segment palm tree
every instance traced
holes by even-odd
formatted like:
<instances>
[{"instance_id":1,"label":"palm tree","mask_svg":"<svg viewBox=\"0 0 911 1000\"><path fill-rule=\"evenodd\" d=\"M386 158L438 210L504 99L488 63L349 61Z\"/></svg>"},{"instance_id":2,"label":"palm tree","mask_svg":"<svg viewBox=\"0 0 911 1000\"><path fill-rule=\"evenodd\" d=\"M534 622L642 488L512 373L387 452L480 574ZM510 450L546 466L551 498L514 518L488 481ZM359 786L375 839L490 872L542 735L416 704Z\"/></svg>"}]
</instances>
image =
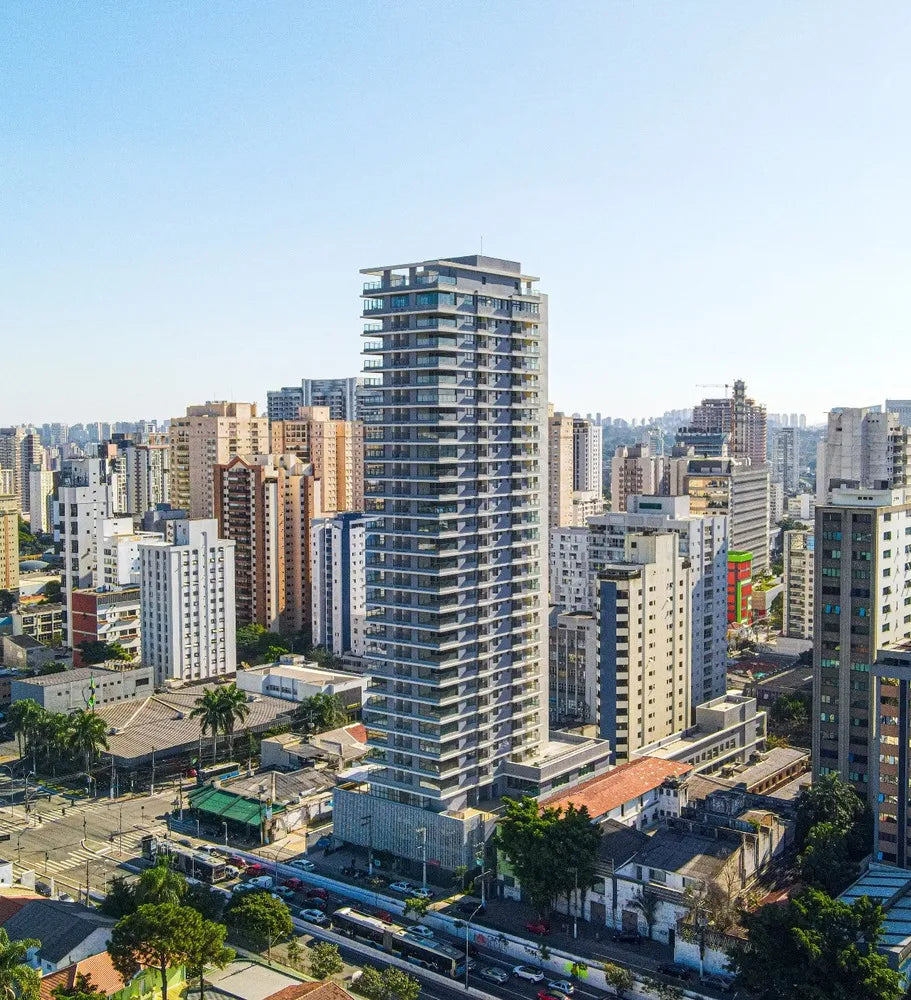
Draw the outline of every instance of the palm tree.
<instances>
[{"instance_id":1,"label":"palm tree","mask_svg":"<svg viewBox=\"0 0 911 1000\"><path fill-rule=\"evenodd\" d=\"M337 695L320 692L302 701L296 713L298 719L306 732L319 733L345 725L348 721L347 715Z\"/></svg>"},{"instance_id":2,"label":"palm tree","mask_svg":"<svg viewBox=\"0 0 911 1000\"><path fill-rule=\"evenodd\" d=\"M188 887L185 877L171 867L167 856L160 856L154 865L143 872L136 884L135 900L137 905L170 903L181 906Z\"/></svg>"},{"instance_id":3,"label":"palm tree","mask_svg":"<svg viewBox=\"0 0 911 1000\"><path fill-rule=\"evenodd\" d=\"M104 720L93 712L82 709L73 713L70 717L69 737L72 748L83 755L84 770L87 776L90 772L91 765L96 753L108 747L107 734L107 726Z\"/></svg>"},{"instance_id":4,"label":"palm tree","mask_svg":"<svg viewBox=\"0 0 911 1000\"><path fill-rule=\"evenodd\" d=\"M222 724L222 729L229 740L231 748L231 756L233 760L233 735L235 724L244 724L250 710L244 692L237 688L236 683L232 683L218 689L218 696L221 704Z\"/></svg>"},{"instance_id":5,"label":"palm tree","mask_svg":"<svg viewBox=\"0 0 911 1000\"><path fill-rule=\"evenodd\" d=\"M648 934L648 939L652 938L653 927L656 921L658 908L660 904L660 898L652 891L646 887L639 891L631 901L632 906L639 910L646 922Z\"/></svg>"},{"instance_id":6,"label":"palm tree","mask_svg":"<svg viewBox=\"0 0 911 1000\"><path fill-rule=\"evenodd\" d=\"M20 758L24 758L24 751L32 739L39 722L46 713L44 709L33 699L25 699L15 702L10 706L7 717L10 725L17 738L19 748Z\"/></svg>"},{"instance_id":7,"label":"palm tree","mask_svg":"<svg viewBox=\"0 0 911 1000\"><path fill-rule=\"evenodd\" d=\"M22 939L11 942L6 930L0 926L0 999L5 1000L38 1000L40 993L38 972L26 963L29 950L40 947L40 941L33 939Z\"/></svg>"},{"instance_id":8,"label":"palm tree","mask_svg":"<svg viewBox=\"0 0 911 1000\"><path fill-rule=\"evenodd\" d=\"M196 699L195 706L191 712L191 717L200 719L201 731L204 736L207 730L211 732L213 740L213 750L212 759L214 764L217 754L217 737L219 729L223 727L223 711L222 702L219 696L219 690L215 688L208 688L202 696Z\"/></svg>"}]
</instances>

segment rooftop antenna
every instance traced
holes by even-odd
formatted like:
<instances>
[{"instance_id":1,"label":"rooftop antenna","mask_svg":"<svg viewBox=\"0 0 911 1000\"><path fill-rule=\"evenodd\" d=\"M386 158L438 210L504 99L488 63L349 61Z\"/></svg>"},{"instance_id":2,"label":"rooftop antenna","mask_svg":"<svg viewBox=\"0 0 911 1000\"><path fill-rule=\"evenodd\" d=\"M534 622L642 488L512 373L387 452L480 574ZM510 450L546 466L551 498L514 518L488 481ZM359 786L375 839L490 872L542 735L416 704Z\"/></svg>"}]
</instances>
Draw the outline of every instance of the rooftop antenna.
<instances>
[{"instance_id":1,"label":"rooftop antenna","mask_svg":"<svg viewBox=\"0 0 911 1000\"><path fill-rule=\"evenodd\" d=\"M481 235L480 240L480 254L483 255L483 235Z\"/></svg>"}]
</instances>

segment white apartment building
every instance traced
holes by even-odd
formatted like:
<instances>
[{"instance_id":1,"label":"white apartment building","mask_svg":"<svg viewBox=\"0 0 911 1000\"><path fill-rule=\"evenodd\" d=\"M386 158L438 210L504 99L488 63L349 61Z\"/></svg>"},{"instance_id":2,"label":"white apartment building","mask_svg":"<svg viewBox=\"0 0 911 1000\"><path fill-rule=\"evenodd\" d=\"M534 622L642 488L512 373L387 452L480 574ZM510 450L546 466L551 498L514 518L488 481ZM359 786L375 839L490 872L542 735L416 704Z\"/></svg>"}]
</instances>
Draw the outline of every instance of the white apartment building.
<instances>
[{"instance_id":1,"label":"white apartment building","mask_svg":"<svg viewBox=\"0 0 911 1000\"><path fill-rule=\"evenodd\" d=\"M589 564L589 530L584 527L564 527L550 530L549 582L550 592L550 603L565 611L591 611L593 588Z\"/></svg>"},{"instance_id":2,"label":"white apartment building","mask_svg":"<svg viewBox=\"0 0 911 1000\"><path fill-rule=\"evenodd\" d=\"M626 535L623 561L608 564L598 573L596 614L599 626L599 735L610 742L619 761L627 760L639 748L686 729L690 721L691 657L691 585L689 559L679 554L679 540L671 533L632 532Z\"/></svg>"},{"instance_id":3,"label":"white apartment building","mask_svg":"<svg viewBox=\"0 0 911 1000\"><path fill-rule=\"evenodd\" d=\"M602 446L602 428L588 419L573 417L573 491L593 492L599 497L603 495L602 472L603 467Z\"/></svg>"},{"instance_id":4,"label":"white apartment building","mask_svg":"<svg viewBox=\"0 0 911 1000\"><path fill-rule=\"evenodd\" d=\"M549 634L549 712L551 728L555 729L567 724L580 725L596 724L598 716L598 630L596 618L591 612L574 611L562 613L555 608L551 610Z\"/></svg>"},{"instance_id":5,"label":"white apartment building","mask_svg":"<svg viewBox=\"0 0 911 1000\"><path fill-rule=\"evenodd\" d=\"M175 680L202 680L232 673L236 671L234 576L234 541L219 539L216 519L174 521L174 541L155 540L139 543L142 662L154 669L156 685Z\"/></svg>"},{"instance_id":6,"label":"white apartment building","mask_svg":"<svg viewBox=\"0 0 911 1000\"><path fill-rule=\"evenodd\" d=\"M814 574L815 538L813 529L805 530L789 530L784 532L783 553L784 582L783 597L783 633L786 637L808 640L813 639L814 601Z\"/></svg>"},{"instance_id":7,"label":"white apartment building","mask_svg":"<svg viewBox=\"0 0 911 1000\"><path fill-rule=\"evenodd\" d=\"M799 486L799 474L800 470L799 453L800 430L797 426L776 428L772 436L771 473L772 482L781 484L785 494L789 496L797 493Z\"/></svg>"},{"instance_id":8,"label":"white apartment building","mask_svg":"<svg viewBox=\"0 0 911 1000\"><path fill-rule=\"evenodd\" d=\"M816 499L814 494L806 493L801 493L796 496L788 498L786 512L788 517L812 524L815 517Z\"/></svg>"},{"instance_id":9,"label":"white apartment building","mask_svg":"<svg viewBox=\"0 0 911 1000\"><path fill-rule=\"evenodd\" d=\"M601 491L573 491L570 500L570 524L574 527L585 527L591 517L601 514L604 510L604 499Z\"/></svg>"},{"instance_id":10,"label":"white apartment building","mask_svg":"<svg viewBox=\"0 0 911 1000\"><path fill-rule=\"evenodd\" d=\"M879 406L838 408L829 411L826 433L817 446L817 475L816 503L821 506L831 501L834 490L838 488L883 490L902 487L908 484L910 469L911 429L902 426L898 413L883 413Z\"/></svg>"},{"instance_id":11,"label":"white apartment building","mask_svg":"<svg viewBox=\"0 0 911 1000\"><path fill-rule=\"evenodd\" d=\"M313 520L310 527L312 639L314 644L325 647L338 656L349 653L361 658L366 653L366 580L365 549L366 531L372 519L362 514L342 513L331 517Z\"/></svg>"},{"instance_id":12,"label":"white apartment building","mask_svg":"<svg viewBox=\"0 0 911 1000\"><path fill-rule=\"evenodd\" d=\"M73 646L72 603L72 591L95 586L99 556L100 524L114 514L114 493L111 483L111 476L105 459L82 459L66 461L62 474L54 507L54 537L60 548L63 561L63 590L66 607L66 644Z\"/></svg>"},{"instance_id":13,"label":"white apartment building","mask_svg":"<svg viewBox=\"0 0 911 1000\"><path fill-rule=\"evenodd\" d=\"M618 447L611 461L611 510L615 512L626 510L626 498L631 495L646 495L653 496L665 492L664 485L666 462L665 456L652 455L650 446L645 443L628 447Z\"/></svg>"},{"instance_id":14,"label":"white apartment building","mask_svg":"<svg viewBox=\"0 0 911 1000\"><path fill-rule=\"evenodd\" d=\"M575 605L587 610L594 607L598 572L609 564L623 561L627 535L646 530L672 533L678 538L678 554L690 562L691 602L691 702L695 705L723 695L726 688L727 641L727 599L728 517L722 513L698 516L690 514L690 497L629 496L626 512L610 512L593 519L589 526L589 586L586 605Z\"/></svg>"},{"instance_id":15,"label":"white apartment building","mask_svg":"<svg viewBox=\"0 0 911 1000\"><path fill-rule=\"evenodd\" d=\"M29 504L30 530L35 533L48 533L52 532L53 515L54 473L40 468L29 469Z\"/></svg>"},{"instance_id":16,"label":"white apartment building","mask_svg":"<svg viewBox=\"0 0 911 1000\"><path fill-rule=\"evenodd\" d=\"M140 578L140 558L139 547L142 542L158 540L163 537L159 532L138 532L134 530L132 516L101 519L99 523L99 539L97 545L100 556L95 575L94 587L113 587L138 586Z\"/></svg>"},{"instance_id":17,"label":"white apartment building","mask_svg":"<svg viewBox=\"0 0 911 1000\"><path fill-rule=\"evenodd\" d=\"M124 511L133 514L141 515L161 504L168 503L170 498L170 452L168 444L163 442L143 444L131 444L123 452L125 502Z\"/></svg>"}]
</instances>

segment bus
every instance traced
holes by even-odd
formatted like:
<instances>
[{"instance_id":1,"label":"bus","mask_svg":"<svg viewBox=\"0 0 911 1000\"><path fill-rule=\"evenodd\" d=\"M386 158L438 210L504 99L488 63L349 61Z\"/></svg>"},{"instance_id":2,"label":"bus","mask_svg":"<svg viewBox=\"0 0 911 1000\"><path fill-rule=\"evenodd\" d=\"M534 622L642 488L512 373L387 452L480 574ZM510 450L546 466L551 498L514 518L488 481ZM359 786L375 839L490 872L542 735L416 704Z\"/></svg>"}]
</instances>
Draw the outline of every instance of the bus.
<instances>
[{"instance_id":1,"label":"bus","mask_svg":"<svg viewBox=\"0 0 911 1000\"><path fill-rule=\"evenodd\" d=\"M200 766L196 772L196 777L197 785L203 785L208 782L218 778L224 779L225 778L237 777L240 773L240 764L237 762L225 762L223 763L213 764L206 766Z\"/></svg>"},{"instance_id":2,"label":"bus","mask_svg":"<svg viewBox=\"0 0 911 1000\"><path fill-rule=\"evenodd\" d=\"M407 927L347 905L334 911L332 918L334 928L347 936L371 942L386 951L417 963L454 978L461 978L465 972L465 957L461 949L443 941L421 938L407 933Z\"/></svg>"},{"instance_id":3,"label":"bus","mask_svg":"<svg viewBox=\"0 0 911 1000\"><path fill-rule=\"evenodd\" d=\"M173 867L188 876L211 885L227 879L226 867L224 859L188 849L179 849L168 841L150 836L144 836L142 840L142 856L155 863L160 856L170 857L170 862Z\"/></svg>"}]
</instances>

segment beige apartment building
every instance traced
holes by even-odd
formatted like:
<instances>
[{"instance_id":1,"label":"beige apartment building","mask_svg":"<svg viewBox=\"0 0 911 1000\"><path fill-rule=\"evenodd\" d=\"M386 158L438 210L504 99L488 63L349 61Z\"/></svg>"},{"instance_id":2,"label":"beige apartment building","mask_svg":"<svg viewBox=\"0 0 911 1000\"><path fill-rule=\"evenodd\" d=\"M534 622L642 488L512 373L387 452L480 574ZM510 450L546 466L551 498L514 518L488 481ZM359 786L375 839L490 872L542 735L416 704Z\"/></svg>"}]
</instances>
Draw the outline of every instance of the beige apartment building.
<instances>
[{"instance_id":1,"label":"beige apartment building","mask_svg":"<svg viewBox=\"0 0 911 1000\"><path fill-rule=\"evenodd\" d=\"M214 467L219 464L226 464L233 456L262 454L269 452L269 432L267 416L257 416L257 404L219 401L210 401L203 405L187 407L186 415L171 419L169 434L170 462L170 503L175 507L188 511L191 519L212 517L215 511L214 490Z\"/></svg>"},{"instance_id":2,"label":"beige apartment building","mask_svg":"<svg viewBox=\"0 0 911 1000\"><path fill-rule=\"evenodd\" d=\"M783 603L783 633L786 637L808 640L813 639L814 615L814 586L815 537L813 529L805 530L795 529L784 532L783 560L784 576Z\"/></svg>"},{"instance_id":3,"label":"beige apartment building","mask_svg":"<svg viewBox=\"0 0 911 1000\"><path fill-rule=\"evenodd\" d=\"M0 590L19 590L18 531L19 500L17 494L0 495Z\"/></svg>"},{"instance_id":4,"label":"beige apartment building","mask_svg":"<svg viewBox=\"0 0 911 1000\"><path fill-rule=\"evenodd\" d=\"M666 462L665 456L653 455L649 444L639 444L630 446L619 446L611 460L611 512L624 512L627 508L627 497L632 496L653 496L665 493L664 485Z\"/></svg>"},{"instance_id":5,"label":"beige apartment building","mask_svg":"<svg viewBox=\"0 0 911 1000\"><path fill-rule=\"evenodd\" d=\"M271 426L271 453L279 455L293 454L303 462L312 464L314 475L321 481L322 501L326 512L364 511L364 429L361 421L331 419L329 406L305 406L299 408L299 418L292 420L274 421Z\"/></svg>"},{"instance_id":6,"label":"beige apartment building","mask_svg":"<svg viewBox=\"0 0 911 1000\"><path fill-rule=\"evenodd\" d=\"M574 454L574 422L572 417L559 413L555 413L552 403L549 407L548 432L549 462L549 528L573 526Z\"/></svg>"},{"instance_id":7,"label":"beige apartment building","mask_svg":"<svg viewBox=\"0 0 911 1000\"><path fill-rule=\"evenodd\" d=\"M321 516L321 484L314 474L312 465L301 462L294 454L278 455L270 454L244 458L236 457L214 469L216 517L219 525L219 536L235 542L234 559L236 615L239 624L260 624L273 631L298 631L309 624L311 611L310 586L310 526L313 519Z\"/></svg>"}]
</instances>

